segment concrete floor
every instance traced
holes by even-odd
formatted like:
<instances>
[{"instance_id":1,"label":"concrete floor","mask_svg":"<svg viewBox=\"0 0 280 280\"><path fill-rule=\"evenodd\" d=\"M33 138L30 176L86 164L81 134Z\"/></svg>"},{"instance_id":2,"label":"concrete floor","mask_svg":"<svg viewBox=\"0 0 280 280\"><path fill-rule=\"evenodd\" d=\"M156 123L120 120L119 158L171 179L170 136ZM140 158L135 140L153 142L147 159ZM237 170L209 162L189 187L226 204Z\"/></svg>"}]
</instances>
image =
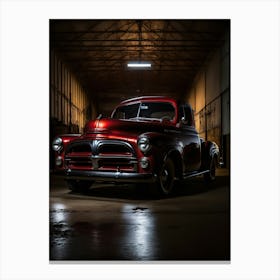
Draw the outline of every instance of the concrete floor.
<instances>
[{"instance_id":1,"label":"concrete floor","mask_svg":"<svg viewBox=\"0 0 280 280\"><path fill-rule=\"evenodd\" d=\"M135 186L129 185L117 186L108 184L98 185L93 188L85 195L74 194L69 191L61 177L57 175L50 175L50 260L87 260L120 261L124 260L135 261L173 261L217 260L221 261L230 260L230 192L228 171L219 168L217 179L214 185L206 188L201 177L191 179L179 185L176 192L171 198L154 199L145 194L135 190Z\"/></svg>"}]
</instances>

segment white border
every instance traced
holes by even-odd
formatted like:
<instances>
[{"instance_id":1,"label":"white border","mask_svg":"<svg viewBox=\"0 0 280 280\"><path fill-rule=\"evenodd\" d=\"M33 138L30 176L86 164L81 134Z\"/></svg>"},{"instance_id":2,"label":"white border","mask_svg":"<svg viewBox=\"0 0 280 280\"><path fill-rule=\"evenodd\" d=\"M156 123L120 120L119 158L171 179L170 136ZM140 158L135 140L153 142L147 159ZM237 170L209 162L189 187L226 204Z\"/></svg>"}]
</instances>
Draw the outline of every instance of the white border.
<instances>
[{"instance_id":1,"label":"white border","mask_svg":"<svg viewBox=\"0 0 280 280\"><path fill-rule=\"evenodd\" d=\"M279 279L279 220L279 76L279 1L273 1L117 1L8 1L1 1L0 11L1 43L1 97L0 101L1 111L1 173L0 212L1 230L0 279L123 279ZM231 94L232 176L231 194L232 208L231 226L232 230L232 256L231 264L133 264L129 265L119 264L110 265L94 264L48 264L48 118L49 114L48 99L48 43L48 18L106 18L168 18L172 19L207 18L231 18Z\"/></svg>"}]
</instances>

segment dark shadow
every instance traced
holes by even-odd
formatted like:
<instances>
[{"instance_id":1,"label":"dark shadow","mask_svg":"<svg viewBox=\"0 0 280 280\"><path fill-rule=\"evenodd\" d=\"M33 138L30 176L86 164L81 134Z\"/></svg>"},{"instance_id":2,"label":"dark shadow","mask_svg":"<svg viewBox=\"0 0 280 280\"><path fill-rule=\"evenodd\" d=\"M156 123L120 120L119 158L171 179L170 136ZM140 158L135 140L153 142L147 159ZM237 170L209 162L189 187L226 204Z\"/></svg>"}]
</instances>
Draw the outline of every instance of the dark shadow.
<instances>
[{"instance_id":1,"label":"dark shadow","mask_svg":"<svg viewBox=\"0 0 280 280\"><path fill-rule=\"evenodd\" d=\"M76 193L71 191L68 193L74 196L77 195L82 195L86 197L90 197L109 198L117 199L136 200L149 200L156 199L150 195L148 191L149 190L141 190L140 187L142 186L137 186L132 184L124 185L117 185L113 184L99 185L95 188L94 183L91 188L85 192L83 193Z\"/></svg>"},{"instance_id":2,"label":"dark shadow","mask_svg":"<svg viewBox=\"0 0 280 280\"><path fill-rule=\"evenodd\" d=\"M215 181L210 183L206 183L203 178L204 177L197 177L179 182L177 184L174 194L176 196L187 196L194 195L206 192L212 191L219 188L225 187L229 187L230 185L230 177L228 176L218 176Z\"/></svg>"},{"instance_id":3,"label":"dark shadow","mask_svg":"<svg viewBox=\"0 0 280 280\"><path fill-rule=\"evenodd\" d=\"M153 193L152 186L143 185L125 184L120 185L116 184L98 184L98 187L94 187L94 183L91 188L83 193L68 192L72 196L79 196L83 195L85 197L113 198L115 199L138 200L149 200L168 199L183 196L192 196L207 192L212 191L219 188L225 187L229 187L230 183L230 176L218 176L215 181L209 184L205 184L203 177L198 177L182 181L176 183L174 190L171 196L165 197L156 195Z\"/></svg>"}]
</instances>

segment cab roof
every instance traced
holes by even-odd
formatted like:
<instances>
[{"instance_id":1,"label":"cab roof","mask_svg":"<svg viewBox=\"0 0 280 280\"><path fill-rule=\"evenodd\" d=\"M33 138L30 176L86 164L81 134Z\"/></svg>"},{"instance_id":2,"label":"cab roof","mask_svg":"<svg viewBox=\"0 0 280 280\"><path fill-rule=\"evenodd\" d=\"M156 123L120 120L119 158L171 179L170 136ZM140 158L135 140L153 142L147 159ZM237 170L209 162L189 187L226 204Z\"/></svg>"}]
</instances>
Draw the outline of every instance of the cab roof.
<instances>
[{"instance_id":1,"label":"cab roof","mask_svg":"<svg viewBox=\"0 0 280 280\"><path fill-rule=\"evenodd\" d=\"M145 101L143 102L152 101L163 101L167 102L168 101L174 103L176 102L176 100L172 98L164 96L140 96L142 97L137 97L122 101L120 104L121 105L127 104L130 103L135 103Z\"/></svg>"}]
</instances>

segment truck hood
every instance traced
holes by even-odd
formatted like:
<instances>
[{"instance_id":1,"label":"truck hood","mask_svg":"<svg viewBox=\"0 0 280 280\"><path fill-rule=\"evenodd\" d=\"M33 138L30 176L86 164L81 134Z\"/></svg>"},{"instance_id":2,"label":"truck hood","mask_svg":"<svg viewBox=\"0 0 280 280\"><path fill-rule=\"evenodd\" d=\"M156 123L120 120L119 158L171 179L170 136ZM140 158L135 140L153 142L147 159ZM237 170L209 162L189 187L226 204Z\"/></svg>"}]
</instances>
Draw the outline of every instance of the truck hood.
<instances>
[{"instance_id":1,"label":"truck hood","mask_svg":"<svg viewBox=\"0 0 280 280\"><path fill-rule=\"evenodd\" d=\"M141 134L145 132L161 132L165 129L174 129L174 125L168 121L163 122L155 120L154 121L148 120L123 120L107 118L107 119L94 120L88 122L85 128L85 134L107 134L105 133L112 134L116 134L120 135L121 134L125 135L136 136Z\"/></svg>"}]
</instances>

